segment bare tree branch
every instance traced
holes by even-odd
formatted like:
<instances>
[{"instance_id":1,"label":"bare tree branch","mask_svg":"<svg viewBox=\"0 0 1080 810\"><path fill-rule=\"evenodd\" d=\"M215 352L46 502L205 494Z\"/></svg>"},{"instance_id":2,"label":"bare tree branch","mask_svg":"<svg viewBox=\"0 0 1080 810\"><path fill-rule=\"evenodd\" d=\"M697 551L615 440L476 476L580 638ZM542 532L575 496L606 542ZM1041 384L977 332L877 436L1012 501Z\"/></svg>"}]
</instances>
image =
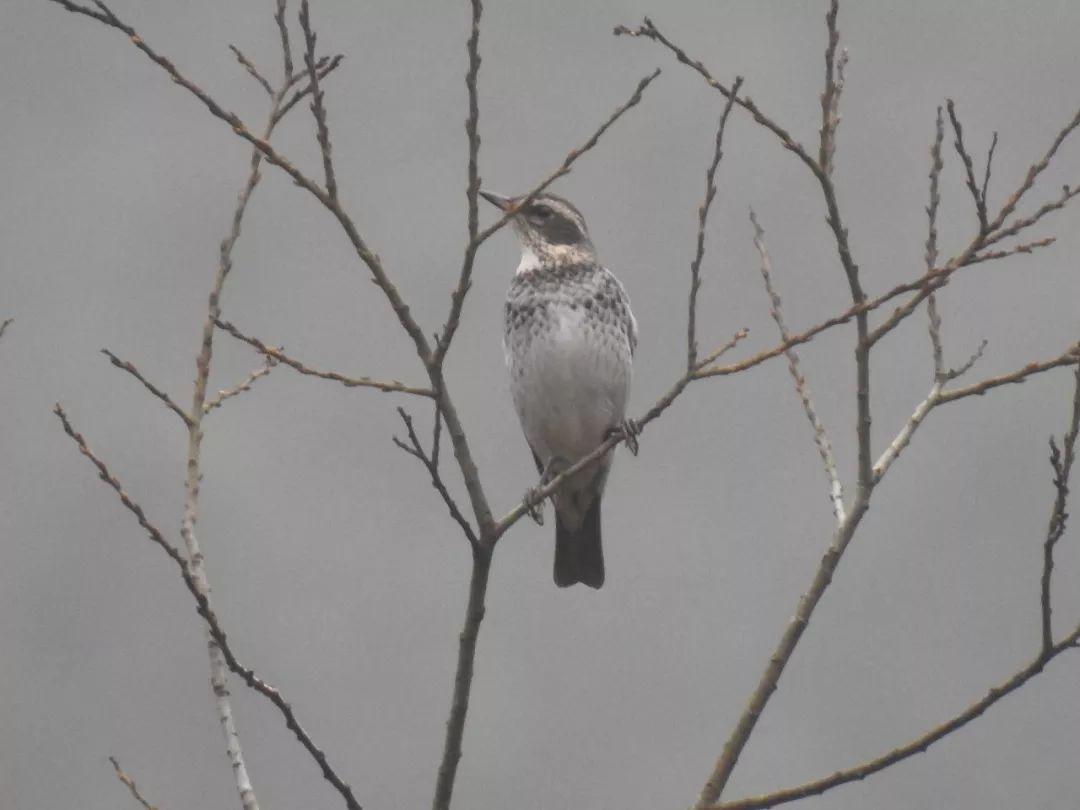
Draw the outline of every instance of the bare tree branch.
<instances>
[{"instance_id":1,"label":"bare tree branch","mask_svg":"<svg viewBox=\"0 0 1080 810\"><path fill-rule=\"evenodd\" d=\"M421 461L431 476L432 484L445 503L452 517L461 527L469 542L475 546L479 541L471 525L464 516L448 491L438 468L437 436L430 455L425 451L416 433L411 416L401 406L396 409L406 427L409 444L394 436L393 443L407 453Z\"/></svg>"},{"instance_id":2,"label":"bare tree branch","mask_svg":"<svg viewBox=\"0 0 1080 810\"><path fill-rule=\"evenodd\" d=\"M283 102L277 114L275 123L285 116L298 102L311 94L312 86L310 82L289 96L287 100ZM344 59L340 53L330 57L321 57L317 64L317 76L319 80L324 79L340 65ZM294 83L308 76L306 69L294 78Z\"/></svg>"},{"instance_id":3,"label":"bare tree branch","mask_svg":"<svg viewBox=\"0 0 1080 810\"><path fill-rule=\"evenodd\" d=\"M846 514L843 497L843 490L831 444L826 430L816 411L807 381L801 370L798 355L792 347L784 351L788 361L789 371L795 383L795 389L814 434L814 440L830 483L829 496L837 523L842 523ZM751 208L749 214L754 230L754 243L760 257L760 271L771 303L770 314L777 325L781 338L786 342L791 338L785 323L782 308L782 302L772 283L772 270L771 259L764 241L764 230L760 225L754 212Z\"/></svg>"},{"instance_id":4,"label":"bare tree branch","mask_svg":"<svg viewBox=\"0 0 1080 810\"><path fill-rule=\"evenodd\" d=\"M251 390L253 384L258 380L268 375L278 363L273 357L266 356L264 364L252 372L240 383L230 388L220 390L217 396L205 403L203 407L204 413L208 413L212 410L219 408L229 399Z\"/></svg>"},{"instance_id":5,"label":"bare tree branch","mask_svg":"<svg viewBox=\"0 0 1080 810\"><path fill-rule=\"evenodd\" d=\"M315 53L316 33L311 29L309 0L301 0L299 19L305 42L304 59L309 79L309 85L312 101L310 106L316 123L317 135L323 162L326 192L331 200L337 200L337 186L332 157L332 153L323 94L319 87L319 72L317 67Z\"/></svg>"},{"instance_id":6,"label":"bare tree branch","mask_svg":"<svg viewBox=\"0 0 1080 810\"><path fill-rule=\"evenodd\" d=\"M322 371L314 369L286 354L281 347L270 346L258 338L246 335L231 323L217 319L215 325L235 338L251 346L265 356L290 367L302 374L337 382L347 387L367 387L386 392L396 392L431 398L435 396L431 389L409 386L397 380L384 381L376 380L369 377L349 377L333 371Z\"/></svg>"},{"instance_id":7,"label":"bare tree branch","mask_svg":"<svg viewBox=\"0 0 1080 810\"><path fill-rule=\"evenodd\" d=\"M245 69L260 85L268 95L273 96L275 92L269 82L246 56L233 44L229 44L229 48L234 54L239 62Z\"/></svg>"},{"instance_id":8,"label":"bare tree branch","mask_svg":"<svg viewBox=\"0 0 1080 810\"><path fill-rule=\"evenodd\" d=\"M477 233L466 249L466 257L458 285L452 296L451 310L442 333L437 342L438 349L433 361L435 366L440 368L459 324L465 296L471 283L472 264L477 248L509 222L519 210L530 205L535 198L557 180L570 172L573 164L582 156L595 147L604 133L625 113L640 102L645 89L662 72L658 69L639 82L628 101L616 109L598 128L582 146L571 150L560 166L526 194L519 197L516 205L501 216L491 225Z\"/></svg>"},{"instance_id":9,"label":"bare tree branch","mask_svg":"<svg viewBox=\"0 0 1080 810\"><path fill-rule=\"evenodd\" d=\"M827 176L832 174L836 131L840 123L839 108L839 99L843 89L844 79L844 71L848 57L846 49L841 51L839 59L836 58L836 51L839 40L839 33L835 23L839 9L838 2L830 2L826 24L828 39L825 55L826 72L825 88L821 96L822 118L822 125L819 132L820 142L818 162L822 170ZM732 93L738 92L733 86Z\"/></svg>"},{"instance_id":10,"label":"bare tree branch","mask_svg":"<svg viewBox=\"0 0 1080 810\"><path fill-rule=\"evenodd\" d=\"M109 756L108 758L113 767L117 777L127 788L135 800L146 810L158 810L158 808L147 801L140 793L133 778L128 775L121 767L118 761L115 757Z\"/></svg>"},{"instance_id":11,"label":"bare tree branch","mask_svg":"<svg viewBox=\"0 0 1080 810\"><path fill-rule=\"evenodd\" d=\"M1016 245L1010 248L996 251L987 250L974 255L968 260L968 264L974 264L987 261L998 260L1020 254L1029 254L1040 248L1048 247L1056 242L1056 237L1046 237L1037 240Z\"/></svg>"},{"instance_id":12,"label":"bare tree branch","mask_svg":"<svg viewBox=\"0 0 1080 810\"><path fill-rule=\"evenodd\" d=\"M1022 183L1003 205L997 217L988 227L990 233L997 232L1002 226L1004 222L1013 212L1026 193L1031 189L1039 175L1046 169L1062 144L1080 125L1080 108L1056 135L1044 156L1030 167Z\"/></svg>"},{"instance_id":13,"label":"bare tree branch","mask_svg":"<svg viewBox=\"0 0 1080 810\"><path fill-rule=\"evenodd\" d=\"M947 110L955 135L954 146L965 168L967 186L973 198L978 219L980 236L985 236L989 231L988 217L985 200L982 196L974 174L973 161L963 142L963 133L961 124L956 114L954 100L947 99Z\"/></svg>"},{"instance_id":14,"label":"bare tree branch","mask_svg":"<svg viewBox=\"0 0 1080 810\"><path fill-rule=\"evenodd\" d=\"M1050 460L1055 474L1053 481L1056 492L1044 544L1044 561L1041 583L1042 649L1045 655L1052 647L1052 617L1051 578L1054 565L1054 548L1064 534L1068 517L1066 510L1070 475L1074 460L1078 434L1080 430L1080 364L1074 372L1076 381L1069 426L1063 438L1061 451L1057 446L1054 439L1050 438Z\"/></svg>"},{"instance_id":15,"label":"bare tree branch","mask_svg":"<svg viewBox=\"0 0 1080 810\"><path fill-rule=\"evenodd\" d=\"M1066 206L1071 199L1080 193L1080 186L1074 188L1069 185L1063 185L1061 194L1058 199L1046 203L1038 209L1031 216L1016 219L1007 226L1002 227L984 240L984 247L988 246L1014 235L1028 228L1038 222L1047 214L1060 210Z\"/></svg>"},{"instance_id":16,"label":"bare tree branch","mask_svg":"<svg viewBox=\"0 0 1080 810\"><path fill-rule=\"evenodd\" d=\"M980 194L983 201L985 205L988 198L988 191L991 174L993 160L998 141L998 131L993 131L991 144L988 150L985 166L983 183Z\"/></svg>"},{"instance_id":17,"label":"bare tree branch","mask_svg":"<svg viewBox=\"0 0 1080 810\"><path fill-rule=\"evenodd\" d=\"M700 272L705 250L705 232L709 211L716 192L715 175L723 154L722 147L724 131L736 96L743 81L742 76L737 76L732 86L732 93L727 99L722 111L716 133L713 157L706 173L706 184L704 200L698 209L699 224L696 245L696 252L690 268L691 279L689 292L687 338L687 370L689 374L697 365L697 355L698 349L696 335L697 294L701 285Z\"/></svg>"},{"instance_id":18,"label":"bare tree branch","mask_svg":"<svg viewBox=\"0 0 1080 810\"><path fill-rule=\"evenodd\" d=\"M181 418L185 425L190 428L193 423L191 416L184 411L168 394L151 383L132 363L122 360L107 349L101 349L101 353L107 356L113 365L127 372L137 379L150 392Z\"/></svg>"},{"instance_id":19,"label":"bare tree branch","mask_svg":"<svg viewBox=\"0 0 1080 810\"><path fill-rule=\"evenodd\" d=\"M981 395L994 388L1009 384L1022 383L1027 377L1063 366L1080 364L1080 344L1072 346L1061 355L1051 360L1031 363L1015 371L960 388L946 389L944 384L957 378L970 370L981 355L985 345L985 340L977 352L960 368L947 371L937 379L926 397L915 409L895 438L880 456L873 469L875 484L880 481L891 465L909 444L913 435L934 408L970 396Z\"/></svg>"},{"instance_id":20,"label":"bare tree branch","mask_svg":"<svg viewBox=\"0 0 1080 810\"><path fill-rule=\"evenodd\" d=\"M181 553L146 516L141 506L130 497L119 480L88 446L83 436L74 429L61 405L56 403L54 410L66 434L73 439L81 453L97 468L100 478L116 492L123 505L134 514L139 524L154 542L176 563L186 586L196 602L197 612L205 620L208 632L228 667L250 687L267 697L281 712L288 727L321 767L324 776L341 793L349 810L361 810L348 785L341 780L329 764L324 754L299 724L291 707L278 690L261 679L250 669L243 666L233 653L226 634L210 604L204 585L195 574L195 561L189 562ZM245 806L257 806L253 792L244 799Z\"/></svg>"},{"instance_id":21,"label":"bare tree branch","mask_svg":"<svg viewBox=\"0 0 1080 810\"><path fill-rule=\"evenodd\" d=\"M931 167L929 175L929 204L926 210L928 217L928 234L925 253L927 273L931 273L936 265L938 256L937 239L937 213L940 202L939 181L943 164L941 150L944 134L942 108L938 105L935 128L935 137L931 150ZM937 309L936 296L931 292L927 298L929 329L932 349L935 379L940 381L945 373L941 335L941 320Z\"/></svg>"},{"instance_id":22,"label":"bare tree branch","mask_svg":"<svg viewBox=\"0 0 1080 810\"><path fill-rule=\"evenodd\" d=\"M294 70L287 23L285 17L287 0L276 0L276 11L274 17L279 31L283 60L284 83L288 86L292 82Z\"/></svg>"},{"instance_id":23,"label":"bare tree branch","mask_svg":"<svg viewBox=\"0 0 1080 810\"><path fill-rule=\"evenodd\" d=\"M758 796L722 803L710 810L759 810L820 794L838 786L863 779L910 757L926 751L931 745L982 715L986 710L1042 672L1048 662L1067 650L1075 648L1080 640L1080 625L1073 632L1040 654L1026 667L1007 680L990 689L984 697L959 714L927 732L918 738L879 757L856 766L799 786Z\"/></svg>"},{"instance_id":24,"label":"bare tree branch","mask_svg":"<svg viewBox=\"0 0 1080 810\"><path fill-rule=\"evenodd\" d=\"M9 326L13 323L14 319L12 318L8 318L0 322L0 337L1 339Z\"/></svg>"},{"instance_id":25,"label":"bare tree branch","mask_svg":"<svg viewBox=\"0 0 1080 810\"><path fill-rule=\"evenodd\" d=\"M479 228L478 198L481 182L479 171L479 152L481 141L479 130L478 79L481 62L479 51L480 22L483 9L481 0L470 0L471 18L470 32L467 42L468 67L465 79L468 101L468 113L465 124L468 147L466 196L467 212L467 240L458 282L451 296L451 308L441 335L435 335L436 350L434 364L441 368L459 323L466 295L471 285L471 278L476 254L481 242L478 238Z\"/></svg>"},{"instance_id":26,"label":"bare tree branch","mask_svg":"<svg viewBox=\"0 0 1080 810\"><path fill-rule=\"evenodd\" d=\"M1080 344L1074 344L1059 356L1047 361L1034 362L1012 372L986 379L980 382L964 387L942 391L939 399L941 404L955 401L972 395L981 395L994 388L1004 385L1023 383L1028 377L1054 368L1080 364Z\"/></svg>"},{"instance_id":27,"label":"bare tree branch","mask_svg":"<svg viewBox=\"0 0 1080 810\"><path fill-rule=\"evenodd\" d=\"M531 191L519 198L515 206L503 214L497 221L477 235L477 242L482 243L500 229L521 209L528 206L534 199L556 180L569 173L573 164L582 156L595 147L605 132L623 115L641 101L644 91L660 74L662 70L658 68L639 82L627 102L616 109L608 118L590 137L585 143L569 152L561 165Z\"/></svg>"},{"instance_id":28,"label":"bare tree branch","mask_svg":"<svg viewBox=\"0 0 1080 810\"><path fill-rule=\"evenodd\" d=\"M449 428L463 477L477 476L475 465L456 450L458 443L454 436L463 433L446 390L443 369L445 358L457 329L470 285L476 253L481 243L478 237L479 225L478 198L481 182L479 171L479 152L480 148L478 82L481 59L479 51L480 24L483 8L481 0L470 0L470 27L466 47L468 66L465 77L468 105L465 127L467 139L467 241L457 284L451 295L450 310L441 334L435 334L435 349L428 365L429 377L436 392L432 457L418 456L428 468L435 486L470 541L472 560L469 594L459 644L454 683L442 752L437 772L432 805L433 810L449 810L458 767L462 754L462 743L471 690L477 641L485 610L485 599L493 545L480 540L457 509L438 475L439 431L446 408ZM490 537L492 519L488 503L483 499L484 512L475 511L480 533L485 539ZM419 453L420 445L404 412L399 410Z\"/></svg>"}]
</instances>

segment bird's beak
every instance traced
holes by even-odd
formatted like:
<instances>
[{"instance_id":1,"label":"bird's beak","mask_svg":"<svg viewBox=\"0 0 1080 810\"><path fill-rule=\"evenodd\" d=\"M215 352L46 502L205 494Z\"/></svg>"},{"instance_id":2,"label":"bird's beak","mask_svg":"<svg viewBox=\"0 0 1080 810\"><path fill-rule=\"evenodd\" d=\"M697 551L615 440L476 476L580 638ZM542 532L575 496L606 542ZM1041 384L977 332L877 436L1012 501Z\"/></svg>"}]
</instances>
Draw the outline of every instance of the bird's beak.
<instances>
[{"instance_id":1,"label":"bird's beak","mask_svg":"<svg viewBox=\"0 0 1080 810\"><path fill-rule=\"evenodd\" d=\"M516 199L507 197L484 190L480 190L479 193L486 200L501 210L506 211L510 210Z\"/></svg>"}]
</instances>

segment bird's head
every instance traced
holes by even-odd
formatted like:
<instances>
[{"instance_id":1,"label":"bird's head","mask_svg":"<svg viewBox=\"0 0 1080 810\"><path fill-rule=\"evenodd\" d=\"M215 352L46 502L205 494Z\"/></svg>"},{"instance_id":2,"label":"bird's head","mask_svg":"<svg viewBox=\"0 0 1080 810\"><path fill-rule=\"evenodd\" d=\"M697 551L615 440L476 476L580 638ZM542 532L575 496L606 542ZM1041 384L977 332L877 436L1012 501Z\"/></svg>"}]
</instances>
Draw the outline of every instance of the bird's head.
<instances>
[{"instance_id":1,"label":"bird's head","mask_svg":"<svg viewBox=\"0 0 1080 810\"><path fill-rule=\"evenodd\" d=\"M533 269L526 264L539 266L590 263L596 261L595 250L589 236L584 218L574 205L562 198L552 194L542 193L525 206L519 206L522 198L506 197L483 190L479 193L491 203L504 212L514 212L510 221L521 242L523 253L523 269Z\"/></svg>"}]
</instances>

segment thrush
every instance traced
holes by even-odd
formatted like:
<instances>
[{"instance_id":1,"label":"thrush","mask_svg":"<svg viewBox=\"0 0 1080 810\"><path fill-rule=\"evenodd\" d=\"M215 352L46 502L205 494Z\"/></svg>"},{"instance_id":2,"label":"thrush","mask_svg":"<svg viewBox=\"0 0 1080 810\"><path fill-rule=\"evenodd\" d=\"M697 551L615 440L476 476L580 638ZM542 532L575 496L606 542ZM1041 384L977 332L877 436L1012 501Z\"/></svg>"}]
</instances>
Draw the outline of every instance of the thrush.
<instances>
[{"instance_id":1,"label":"thrush","mask_svg":"<svg viewBox=\"0 0 1080 810\"><path fill-rule=\"evenodd\" d=\"M540 194L527 205L519 206L521 199L480 191L484 198L502 210L514 212L510 221L522 247L522 257L509 288L505 306L504 349L513 401L543 485L591 452L609 436L621 431L632 451L636 452L636 429L625 416L632 377L632 358L637 342L637 327L626 291L615 275L599 263L583 216L571 202L549 193ZM610 451L566 480L553 496L556 527L554 582L562 588L579 582L600 589L605 577L601 537L601 500L614 453ZM538 487L526 494L526 505L539 508L534 493Z\"/></svg>"}]
</instances>

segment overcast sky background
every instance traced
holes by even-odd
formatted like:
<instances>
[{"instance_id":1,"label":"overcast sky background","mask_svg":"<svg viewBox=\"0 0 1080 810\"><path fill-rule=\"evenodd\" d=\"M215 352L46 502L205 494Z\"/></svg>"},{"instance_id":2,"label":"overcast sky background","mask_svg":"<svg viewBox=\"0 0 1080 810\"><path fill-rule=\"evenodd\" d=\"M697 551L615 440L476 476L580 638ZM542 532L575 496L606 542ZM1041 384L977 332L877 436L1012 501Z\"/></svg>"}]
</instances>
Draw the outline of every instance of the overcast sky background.
<instances>
[{"instance_id":1,"label":"overcast sky background","mask_svg":"<svg viewBox=\"0 0 1080 810\"><path fill-rule=\"evenodd\" d=\"M152 802L167 810L237 806L210 694L203 632L177 573L62 433L50 409L57 400L151 516L178 543L186 435L175 417L97 352L108 346L186 404L217 251L247 169L248 148L115 32L42 0L20 0L0 11L0 316L17 318L0 345L0 808L131 807L105 758L115 754ZM552 529L523 522L498 546L455 799L459 808L676 808L692 803L828 543L833 522L819 459L782 360L737 377L698 383L644 436L637 460L619 450L603 512L609 580L601 592L552 585ZM468 576L469 550L418 464L391 445L402 404L428 425L423 402L301 377L281 368L206 422L201 532L216 607L241 659L286 693L304 724L369 810L427 806L441 749ZM1065 428L1072 378L1065 369L936 411L887 478L737 768L728 798L821 777L906 742L965 707L1028 662L1037 649L1040 554L1052 497L1046 440ZM486 188L516 194L552 170L658 64L665 73L558 188L584 211L602 259L627 284L641 328L632 411L640 415L675 379L685 358L685 297L698 207L722 98L653 43L612 38L611 27L651 14L661 29L726 80L743 73L746 91L806 144L816 143L824 45L823 2L489 2L481 40L482 174ZM836 164L840 200L867 290L880 292L922 271L928 156L936 104L955 98L971 149L982 158L994 129L1001 131L990 199L997 206L1078 106L1080 4L1070 1L918 3L846 2L839 26L851 54ZM464 247L466 3L314 1L320 47L348 55L326 88L342 198L428 332L441 325ZM412 346L329 215L270 166L249 211L224 301L225 318L317 367L424 383ZM709 232L699 321L703 350L749 326L742 356L776 342L745 212L752 203L764 224L790 326L802 329L850 302L812 177L768 134L734 111ZM802 804L802 808L1075 807L1080 660L1069 654L976 722L915 759ZM1078 209L1049 218L1034 234L1062 237L1045 253L964 271L941 299L948 361L962 363L984 337L991 342L971 381L1058 354L1078 336ZM503 298L518 252L509 232L483 247L448 378L494 507L505 513L535 479L507 390L500 341ZM270 0L116 3L115 11L228 108L260 127L267 99L225 48L232 41L275 76L280 67ZM262 807L337 808L341 803L263 698L234 683L234 709ZM923 312L874 350L874 454L888 442L932 382ZM801 353L847 484L854 479L853 327L833 330ZM940 248L949 256L969 241L975 218L948 138ZM1060 634L1080 618L1077 528L1059 545L1055 621ZM314 177L320 169L309 113L298 107L275 141ZM234 385L259 362L250 350L220 335L211 387ZM1069 143L1023 210L1080 181L1080 143Z\"/></svg>"}]
</instances>

